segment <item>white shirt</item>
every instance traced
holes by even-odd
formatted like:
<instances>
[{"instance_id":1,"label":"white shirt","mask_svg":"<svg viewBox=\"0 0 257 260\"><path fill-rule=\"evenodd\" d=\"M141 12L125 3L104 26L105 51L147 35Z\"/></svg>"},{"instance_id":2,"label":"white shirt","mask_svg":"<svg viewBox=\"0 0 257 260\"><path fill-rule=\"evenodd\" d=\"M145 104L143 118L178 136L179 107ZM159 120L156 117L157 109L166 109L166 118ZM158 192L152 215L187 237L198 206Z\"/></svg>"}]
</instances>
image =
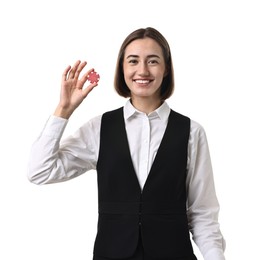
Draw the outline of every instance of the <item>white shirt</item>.
<instances>
[{"instance_id":1,"label":"white shirt","mask_svg":"<svg viewBox=\"0 0 257 260\"><path fill-rule=\"evenodd\" d=\"M61 140L64 131L67 124L68 120L54 116L50 116L42 132L32 146L28 170L28 177L31 182L39 185L66 181L82 174L88 171L96 168L98 157L100 139L101 115L92 119L79 128L73 135ZM187 176L186 185L188 194L187 205L187 211L189 227L193 239L199 248L205 260L224 260L225 241L221 233L218 220L219 204L216 195L211 162L207 139L203 127L195 121L191 120L191 124L188 148ZM128 99L124 107L124 116L126 129L132 161L138 178L142 190L158 149L166 128L170 111L169 105L165 102L159 108L148 115L136 110Z\"/></svg>"}]
</instances>

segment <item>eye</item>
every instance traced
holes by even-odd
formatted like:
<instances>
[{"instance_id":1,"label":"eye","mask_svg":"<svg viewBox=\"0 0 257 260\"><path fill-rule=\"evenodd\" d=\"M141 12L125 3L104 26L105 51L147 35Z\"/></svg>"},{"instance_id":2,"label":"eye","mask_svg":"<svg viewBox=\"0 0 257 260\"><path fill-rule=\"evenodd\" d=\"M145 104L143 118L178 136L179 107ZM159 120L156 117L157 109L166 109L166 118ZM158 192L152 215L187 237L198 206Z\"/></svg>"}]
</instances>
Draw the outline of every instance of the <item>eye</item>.
<instances>
[{"instance_id":1,"label":"eye","mask_svg":"<svg viewBox=\"0 0 257 260\"><path fill-rule=\"evenodd\" d=\"M156 59L152 59L147 62L151 65L154 65L159 63Z\"/></svg>"},{"instance_id":2,"label":"eye","mask_svg":"<svg viewBox=\"0 0 257 260\"><path fill-rule=\"evenodd\" d=\"M135 59L130 59L128 62L128 63L133 64L137 64L139 62Z\"/></svg>"}]
</instances>

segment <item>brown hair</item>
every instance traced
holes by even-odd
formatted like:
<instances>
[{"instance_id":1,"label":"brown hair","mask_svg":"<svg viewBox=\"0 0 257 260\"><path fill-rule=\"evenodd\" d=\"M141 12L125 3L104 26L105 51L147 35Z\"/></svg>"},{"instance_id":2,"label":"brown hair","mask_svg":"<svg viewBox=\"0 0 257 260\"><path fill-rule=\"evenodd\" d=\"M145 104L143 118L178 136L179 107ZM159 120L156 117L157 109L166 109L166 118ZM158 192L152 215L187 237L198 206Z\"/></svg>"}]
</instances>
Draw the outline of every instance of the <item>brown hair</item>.
<instances>
[{"instance_id":1,"label":"brown hair","mask_svg":"<svg viewBox=\"0 0 257 260\"><path fill-rule=\"evenodd\" d=\"M162 50L166 68L167 74L163 79L161 87L161 100L165 100L171 96L174 90L174 74L171 54L169 45L167 41L161 33L155 29L151 27L141 28L134 31L126 37L121 46L118 55L114 79L114 85L115 89L119 95L126 98L131 96L130 91L125 82L123 70L123 62L125 50L128 45L133 41L139 39L150 38L156 41L160 46Z\"/></svg>"}]
</instances>

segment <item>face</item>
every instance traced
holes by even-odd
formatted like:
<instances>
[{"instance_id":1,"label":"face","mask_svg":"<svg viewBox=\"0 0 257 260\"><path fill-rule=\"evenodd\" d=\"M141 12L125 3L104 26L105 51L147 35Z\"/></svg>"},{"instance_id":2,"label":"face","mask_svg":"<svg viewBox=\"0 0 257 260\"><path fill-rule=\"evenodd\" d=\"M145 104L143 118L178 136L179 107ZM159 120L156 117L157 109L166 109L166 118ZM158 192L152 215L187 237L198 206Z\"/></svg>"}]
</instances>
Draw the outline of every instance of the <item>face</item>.
<instances>
[{"instance_id":1,"label":"face","mask_svg":"<svg viewBox=\"0 0 257 260\"><path fill-rule=\"evenodd\" d=\"M165 75L165 63L162 50L157 42L150 38L144 38L135 40L128 45L125 50L124 58L123 63L123 68L125 81L127 85L131 92L132 99L137 97L152 98L160 100L160 87L162 82Z\"/></svg>"}]
</instances>

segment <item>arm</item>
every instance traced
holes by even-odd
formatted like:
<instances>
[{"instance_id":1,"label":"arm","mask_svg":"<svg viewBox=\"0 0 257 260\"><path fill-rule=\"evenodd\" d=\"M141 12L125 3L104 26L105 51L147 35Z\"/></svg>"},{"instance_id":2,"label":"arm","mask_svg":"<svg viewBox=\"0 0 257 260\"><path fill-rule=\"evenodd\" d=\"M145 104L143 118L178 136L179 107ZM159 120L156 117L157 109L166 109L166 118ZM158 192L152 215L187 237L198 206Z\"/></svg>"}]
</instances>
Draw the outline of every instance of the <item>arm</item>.
<instances>
[{"instance_id":1,"label":"arm","mask_svg":"<svg viewBox=\"0 0 257 260\"><path fill-rule=\"evenodd\" d=\"M195 122L192 122L189 144L189 162L187 182L188 198L188 217L189 227L193 237L193 239L199 248L205 260L224 260L225 241L221 233L218 220L219 204L216 195L212 168L209 150L207 140L204 129Z\"/></svg>"},{"instance_id":2,"label":"arm","mask_svg":"<svg viewBox=\"0 0 257 260\"><path fill-rule=\"evenodd\" d=\"M98 137L100 125L100 119L96 118L90 121L82 127L72 136L70 136L60 144L60 141L70 116L88 94L97 84L97 83L90 84L87 88L83 89L83 86L87 79L87 75L93 70L90 70L78 80L79 75L81 71L85 66L87 62L81 63L79 61L75 63L74 68L67 67L63 74L62 80L60 100L53 116L50 117L45 126L42 132L35 142L33 143L29 159L28 170L28 177L30 181L36 184L44 184L65 181L75 177L88 170L95 168L98 145Z\"/></svg>"}]
</instances>

